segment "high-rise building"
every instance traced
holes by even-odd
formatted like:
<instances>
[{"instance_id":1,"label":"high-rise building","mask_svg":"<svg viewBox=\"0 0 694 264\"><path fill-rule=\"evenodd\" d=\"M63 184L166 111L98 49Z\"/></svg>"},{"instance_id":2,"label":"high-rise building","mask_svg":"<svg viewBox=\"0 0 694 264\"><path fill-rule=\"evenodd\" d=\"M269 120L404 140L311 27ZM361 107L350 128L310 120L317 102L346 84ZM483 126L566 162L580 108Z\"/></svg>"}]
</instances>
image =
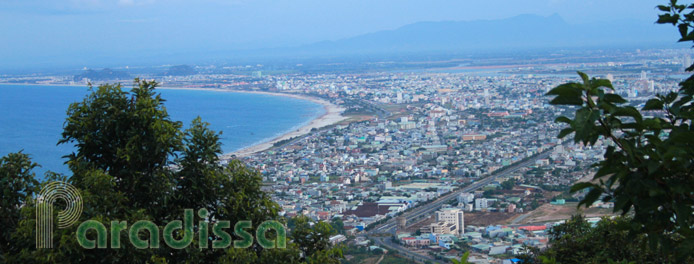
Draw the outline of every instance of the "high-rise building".
<instances>
[{"instance_id":1,"label":"high-rise building","mask_svg":"<svg viewBox=\"0 0 694 264\"><path fill-rule=\"evenodd\" d=\"M445 208L436 212L436 222L442 222L456 226L456 234L460 235L464 234L464 212L457 208Z\"/></svg>"}]
</instances>

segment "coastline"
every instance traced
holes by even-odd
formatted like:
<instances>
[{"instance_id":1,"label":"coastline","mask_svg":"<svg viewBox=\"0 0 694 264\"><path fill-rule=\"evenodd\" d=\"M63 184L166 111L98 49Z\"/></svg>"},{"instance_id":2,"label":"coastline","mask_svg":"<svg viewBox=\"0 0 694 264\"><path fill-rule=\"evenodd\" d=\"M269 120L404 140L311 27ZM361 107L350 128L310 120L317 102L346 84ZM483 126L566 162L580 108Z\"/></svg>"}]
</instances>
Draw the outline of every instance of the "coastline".
<instances>
[{"instance_id":1,"label":"coastline","mask_svg":"<svg viewBox=\"0 0 694 264\"><path fill-rule=\"evenodd\" d=\"M334 104L326 100L319 98L301 94L282 93L274 92L239 90L211 88L170 87L165 86L161 86L156 89L181 90L192 90L207 91L224 92L247 93L261 94L273 96L281 96L314 102L323 106L325 112L320 116L310 121L297 129L294 129L274 138L261 141L260 143L245 147L229 153L225 153L221 155L221 160L230 160L234 155L238 157L244 157L270 149L276 142L309 134L313 128L319 129L326 126L333 125L348 118L341 115L345 109ZM34 85L45 86L72 87L77 85L57 84L37 84L5 83L0 83L4 85Z\"/></svg>"},{"instance_id":2,"label":"coastline","mask_svg":"<svg viewBox=\"0 0 694 264\"><path fill-rule=\"evenodd\" d=\"M225 153L221 156L221 160L230 160L234 155L237 157L246 157L261 152L265 151L273 147L276 142L302 136L310 133L313 128L317 129L341 122L348 118L341 115L345 108L340 107L326 100L319 98L301 94L283 93L274 92L256 91L207 88L170 87L158 87L158 89L200 90L223 92L247 93L260 94L275 96L281 96L310 101L322 105L325 112L320 116L310 121L306 124L298 128L271 139L263 141L260 143L243 148L229 153Z\"/></svg>"},{"instance_id":3,"label":"coastline","mask_svg":"<svg viewBox=\"0 0 694 264\"><path fill-rule=\"evenodd\" d=\"M306 99L323 105L325 112L324 114L310 121L305 125L295 130L290 131L284 134L270 140L238 150L234 152L222 155L222 159L231 159L232 154L238 157L244 157L267 150L273 147L276 142L290 139L295 137L299 137L310 133L313 128L319 129L320 128L338 123L348 118L341 115L341 114L345 109L323 100L315 98L305 97Z\"/></svg>"}]
</instances>

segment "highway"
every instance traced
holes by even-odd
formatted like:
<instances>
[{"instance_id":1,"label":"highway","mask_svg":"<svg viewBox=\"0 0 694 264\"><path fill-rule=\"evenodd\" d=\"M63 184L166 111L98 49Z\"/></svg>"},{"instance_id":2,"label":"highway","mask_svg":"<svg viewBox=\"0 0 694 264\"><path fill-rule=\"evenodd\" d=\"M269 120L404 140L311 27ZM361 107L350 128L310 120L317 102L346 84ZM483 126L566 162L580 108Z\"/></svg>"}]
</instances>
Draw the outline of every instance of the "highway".
<instances>
[{"instance_id":1,"label":"highway","mask_svg":"<svg viewBox=\"0 0 694 264\"><path fill-rule=\"evenodd\" d=\"M506 168L496 171L489 176L481 179L468 186L459 189L443 196L432 202L416 207L412 210L401 214L406 218L408 223L412 221L431 214L440 209L442 205L453 199L456 199L459 194L465 192L472 192L485 186L500 177L504 177L532 164L537 160L547 158L550 154L552 150L548 150L528 160L514 164ZM373 235L380 234L388 234L395 235L397 225L396 218L393 218L375 227L366 233L369 238L375 241L376 245L398 251L402 255L413 259L419 262L428 262L438 263L435 259L427 255L422 255L396 244L391 241L391 236L381 237Z\"/></svg>"}]
</instances>

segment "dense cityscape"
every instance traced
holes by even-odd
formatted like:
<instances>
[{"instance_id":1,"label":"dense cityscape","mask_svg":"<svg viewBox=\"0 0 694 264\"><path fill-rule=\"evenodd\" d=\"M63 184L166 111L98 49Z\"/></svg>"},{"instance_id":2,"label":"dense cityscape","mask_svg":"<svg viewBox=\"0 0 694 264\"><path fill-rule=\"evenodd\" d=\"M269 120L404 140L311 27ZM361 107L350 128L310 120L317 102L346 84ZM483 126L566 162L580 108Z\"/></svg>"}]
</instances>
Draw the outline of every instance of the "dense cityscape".
<instances>
[{"instance_id":1,"label":"dense cityscape","mask_svg":"<svg viewBox=\"0 0 694 264\"><path fill-rule=\"evenodd\" d=\"M559 84L579 80L576 70L613 81L617 93L628 99L635 106L641 106L653 95L674 91L685 76L684 69L692 63L691 50L665 50L656 49L594 52L584 57L556 56L544 63L527 60L481 60L472 65L463 63L452 67L342 73L301 73L302 64L281 71L260 65L230 66L164 66L161 73L137 74L143 78L159 80L164 87L237 91L254 91L296 95L319 99L342 109L342 121L311 129L309 133L274 141L270 148L261 151L227 154L224 161L239 159L263 175L263 187L281 207L281 215L288 217L304 215L316 221L327 221L339 228L339 234L332 236L329 241L349 245L344 255L348 263L358 263L371 256L370 251L393 252L392 258L437 262L443 259L456 259L464 252L471 251L470 263L512 263L513 256L523 253L526 247L544 248L548 240L546 230L577 213L576 204L585 196L584 192L570 193L569 188L576 182L590 180L595 172L590 165L601 159L609 143L600 140L592 146L575 143L569 138L556 138L563 125L553 122L559 115L570 115L572 108L551 106L545 93ZM120 82L125 83L132 77L127 68L88 70L76 75L48 75L0 76L0 83L59 85L79 85ZM596 223L601 216L611 215L614 204L598 202L580 212Z\"/></svg>"}]
</instances>

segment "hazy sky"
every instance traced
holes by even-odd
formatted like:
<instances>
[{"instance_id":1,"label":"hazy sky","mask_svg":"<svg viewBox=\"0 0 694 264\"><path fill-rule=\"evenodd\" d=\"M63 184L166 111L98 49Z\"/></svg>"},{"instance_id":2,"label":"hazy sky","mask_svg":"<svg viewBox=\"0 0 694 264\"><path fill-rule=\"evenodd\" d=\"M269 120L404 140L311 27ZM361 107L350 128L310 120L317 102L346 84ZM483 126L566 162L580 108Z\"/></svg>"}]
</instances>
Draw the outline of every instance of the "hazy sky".
<instances>
[{"instance_id":1,"label":"hazy sky","mask_svg":"<svg viewBox=\"0 0 694 264\"><path fill-rule=\"evenodd\" d=\"M258 0L11 0L0 0L0 59L3 64L32 60L49 64L71 54L91 54L95 57L144 52L183 52L193 50L222 50L295 45L325 40L333 40L386 29L393 29L407 24L422 21L497 19L523 14L550 15L556 13L572 24L610 20L631 19L655 21L657 13L655 6L664 1L562 0L500 0L496 1L446 0Z\"/></svg>"}]
</instances>

